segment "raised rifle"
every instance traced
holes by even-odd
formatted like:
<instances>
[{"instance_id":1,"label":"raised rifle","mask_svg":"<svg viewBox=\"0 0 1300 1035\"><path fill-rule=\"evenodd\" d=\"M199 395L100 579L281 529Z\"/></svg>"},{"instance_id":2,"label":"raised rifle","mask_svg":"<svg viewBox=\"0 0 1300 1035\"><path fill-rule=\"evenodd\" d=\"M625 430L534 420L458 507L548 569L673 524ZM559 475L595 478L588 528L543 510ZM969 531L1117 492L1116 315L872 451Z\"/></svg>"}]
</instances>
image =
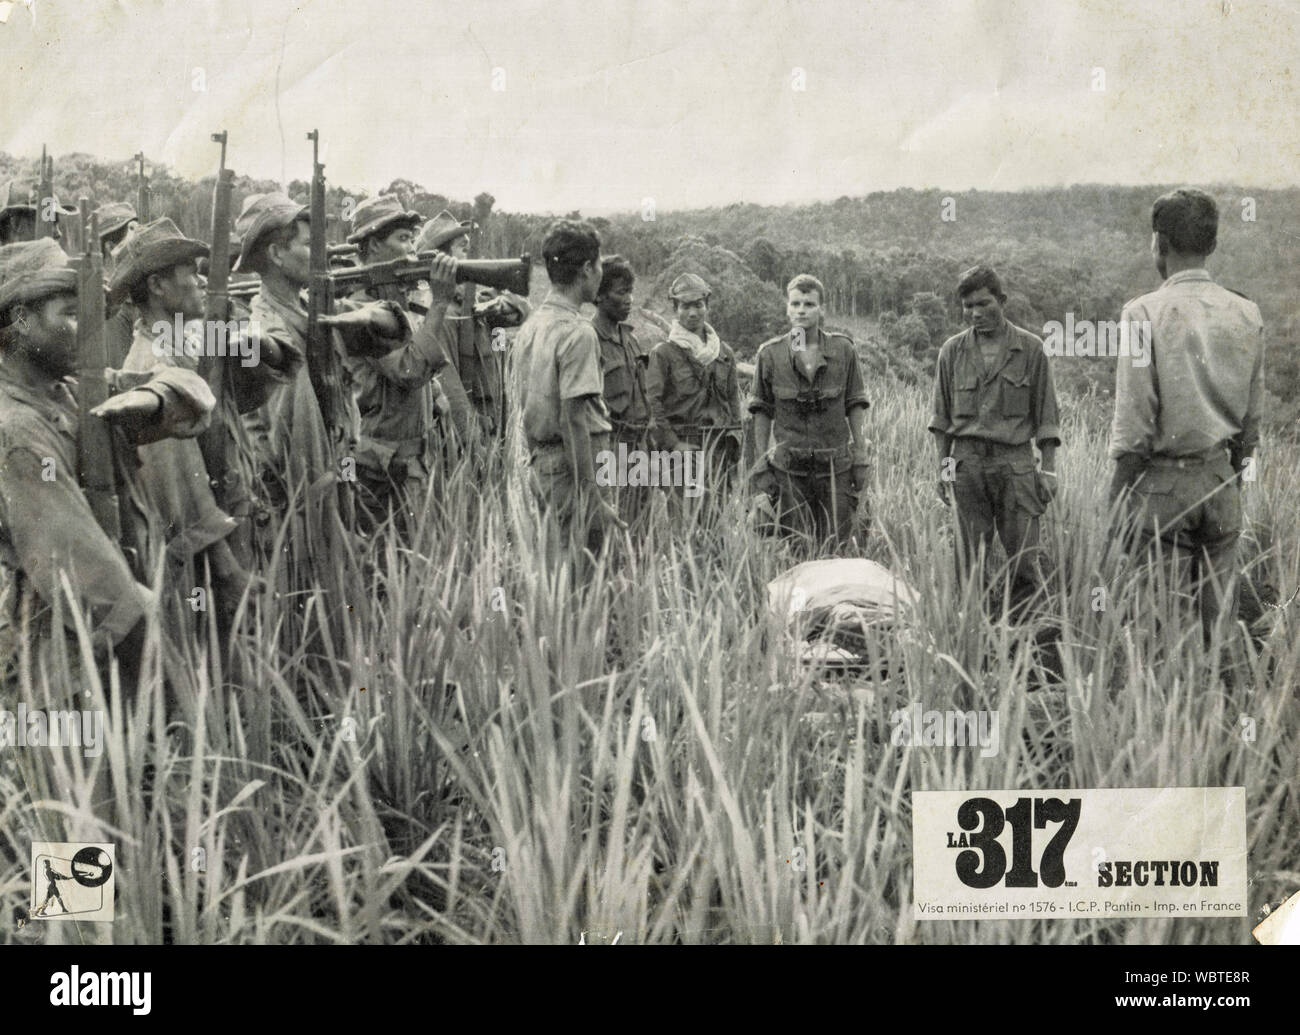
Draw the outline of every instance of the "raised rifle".
<instances>
[{"instance_id":1,"label":"raised rifle","mask_svg":"<svg viewBox=\"0 0 1300 1035\"><path fill-rule=\"evenodd\" d=\"M335 297L349 294L363 287L382 294L382 289L397 286L411 287L428 278L432 261L439 252L431 250L400 258L361 266L338 268L328 273L328 281ZM454 279L457 284L472 283L509 291L527 297L532 267L530 255L526 254L517 259L490 259L460 260Z\"/></svg>"},{"instance_id":2,"label":"raised rifle","mask_svg":"<svg viewBox=\"0 0 1300 1035\"><path fill-rule=\"evenodd\" d=\"M143 225L151 221L150 207L150 192L149 181L145 173L145 158L142 152L138 152L134 157L138 164L137 175L137 216L139 223Z\"/></svg>"},{"instance_id":3,"label":"raised rifle","mask_svg":"<svg viewBox=\"0 0 1300 1035\"><path fill-rule=\"evenodd\" d=\"M340 398L342 390L338 359L333 346L332 332L319 324L319 319L332 313L335 295L330 284L325 203L326 186L322 164L319 160L319 131L315 129L306 135L313 145L313 173L310 198L310 252L308 298L307 355L308 374L327 430L337 441L341 416Z\"/></svg>"},{"instance_id":4,"label":"raised rifle","mask_svg":"<svg viewBox=\"0 0 1300 1035\"><path fill-rule=\"evenodd\" d=\"M210 135L212 140L220 144L220 162L213 195L210 254L205 303L204 343L213 339L216 325L226 323L230 318L229 287L231 211L234 172L226 167L227 130ZM228 446L228 431L222 419L223 401L227 393L229 365L216 356L204 355L199 362L199 370L216 398L213 422L198 438L210 480L215 486L224 487L229 465ZM223 491L218 494L222 505L228 504Z\"/></svg>"},{"instance_id":5,"label":"raised rifle","mask_svg":"<svg viewBox=\"0 0 1300 1035\"><path fill-rule=\"evenodd\" d=\"M108 423L90 414L92 409L107 400L109 396L105 372L107 364L104 330L105 300L102 255L98 246L98 220L91 213L88 198L82 197L79 202L83 247L76 261L78 309L77 330L78 370L77 398L79 413L77 436L77 475L96 521L113 543L121 543L121 520L116 490L112 435Z\"/></svg>"},{"instance_id":6,"label":"raised rifle","mask_svg":"<svg viewBox=\"0 0 1300 1035\"><path fill-rule=\"evenodd\" d=\"M57 233L57 212L53 202L53 157L47 155L46 149L43 145L40 167L38 194L35 218L35 238L55 237ZM45 217L49 212L49 219Z\"/></svg>"}]
</instances>

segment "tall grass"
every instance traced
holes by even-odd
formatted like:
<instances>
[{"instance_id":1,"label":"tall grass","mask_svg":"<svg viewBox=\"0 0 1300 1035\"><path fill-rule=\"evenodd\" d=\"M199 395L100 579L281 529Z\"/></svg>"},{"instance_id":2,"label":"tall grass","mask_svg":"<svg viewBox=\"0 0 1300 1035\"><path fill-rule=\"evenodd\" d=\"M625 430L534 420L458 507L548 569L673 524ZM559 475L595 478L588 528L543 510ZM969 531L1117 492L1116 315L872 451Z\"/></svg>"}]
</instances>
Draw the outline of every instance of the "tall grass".
<instances>
[{"instance_id":1,"label":"tall grass","mask_svg":"<svg viewBox=\"0 0 1300 1035\"><path fill-rule=\"evenodd\" d=\"M892 644L890 674L880 681L818 678L778 651L764 651L764 584L794 562L787 546L751 531L743 490L625 536L594 569L547 568L541 552L541 521L510 450L481 470L464 463L433 487L406 542L384 531L361 545L298 553L313 571L301 595L248 601L243 636L223 660L200 634L172 642L150 629L146 689L132 701L57 644L34 659L6 705L105 707L111 715L105 752L92 760L73 750L6 750L0 760L0 895L6 919L27 900L30 841L112 840L119 858L115 924L34 923L5 939L56 942L579 942L1220 942L1247 941L1251 919L913 921L910 795L924 789L1243 785L1247 788L1251 917L1300 884L1298 791L1300 653L1292 607L1274 612L1276 630L1243 658L1247 678L1226 687L1168 580L1144 578L1112 550L1105 519L1104 415L1076 405L1065 425L1061 493L1044 523L1052 590L1042 609L1063 628L1064 690L1027 694L1029 631L984 618L971 587L956 584L950 512L936 500L924 391L893 385L872 395L877 464L865 554L894 568L921 597ZM1294 450L1266 442L1258 480L1247 492L1251 578L1273 580L1284 602L1300 583L1300 498ZM1001 715L1001 752L891 746L889 714L916 701L928 708L995 708ZM1255 740L1243 739L1242 715L1255 719Z\"/></svg>"}]
</instances>

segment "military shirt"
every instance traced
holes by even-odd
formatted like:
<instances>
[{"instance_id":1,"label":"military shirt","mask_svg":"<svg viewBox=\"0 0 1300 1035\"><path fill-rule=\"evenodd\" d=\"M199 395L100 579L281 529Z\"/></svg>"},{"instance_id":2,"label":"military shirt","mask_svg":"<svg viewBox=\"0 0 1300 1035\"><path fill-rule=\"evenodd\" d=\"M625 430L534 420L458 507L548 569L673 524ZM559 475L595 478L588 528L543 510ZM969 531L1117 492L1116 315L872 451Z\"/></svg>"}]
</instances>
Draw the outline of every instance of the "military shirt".
<instances>
[{"instance_id":1,"label":"military shirt","mask_svg":"<svg viewBox=\"0 0 1300 1035\"><path fill-rule=\"evenodd\" d=\"M600 344L603 397L613 421L638 427L647 425L651 417L644 384L650 355L641 345L629 323L608 324L598 313L592 320Z\"/></svg>"},{"instance_id":2,"label":"military shirt","mask_svg":"<svg viewBox=\"0 0 1300 1035\"><path fill-rule=\"evenodd\" d=\"M806 469L809 464L823 459L844 470L850 465L848 416L853 409L869 407L860 365L851 337L817 328L822 357L810 380L797 365L792 331L769 340L758 348L749 411L765 415L772 421L771 452L773 466L789 471Z\"/></svg>"},{"instance_id":3,"label":"military shirt","mask_svg":"<svg viewBox=\"0 0 1300 1035\"><path fill-rule=\"evenodd\" d=\"M97 522L76 477L78 408L74 394L75 378L66 378L38 387L15 380L0 363L0 595L10 598L0 610L0 626L12 621L21 609L40 611L23 602L33 594L47 612L60 589L60 575L66 575L77 597L89 607L92 633L117 643L152 606L154 594L136 578L153 574L148 558L141 558L140 570L133 573L120 545L110 540ZM198 375L178 368L136 374L108 371L110 393L146 386L162 398L162 409L142 428L113 424L115 472L124 543L140 549L147 543L148 512L145 493L138 479L135 447L171 436L193 437L208 424L213 402L210 391ZM65 626L75 626L65 607ZM12 577L21 571L21 584Z\"/></svg>"},{"instance_id":4,"label":"military shirt","mask_svg":"<svg viewBox=\"0 0 1300 1035\"><path fill-rule=\"evenodd\" d=\"M139 447L140 479L146 493L150 509L160 519L167 553L175 561L185 561L227 536L237 527L237 521L221 510L215 499L203 456L196 438L169 438ZM154 335L146 329L143 319L137 319L134 328L134 338L124 366L127 371L146 372L156 365L194 369L198 359L181 354L154 355Z\"/></svg>"},{"instance_id":5,"label":"military shirt","mask_svg":"<svg viewBox=\"0 0 1300 1035\"><path fill-rule=\"evenodd\" d=\"M345 356L343 362L353 383L360 419L361 439L357 453L358 465L374 474L383 475L394 457L417 458L426 463L436 398L442 391L433 379L448 363L439 339L437 322L426 327L426 321L418 321L404 308L401 315L411 329L401 345L387 354L378 356ZM350 301L358 305L374 300L365 290L352 294Z\"/></svg>"},{"instance_id":6,"label":"military shirt","mask_svg":"<svg viewBox=\"0 0 1300 1035\"><path fill-rule=\"evenodd\" d=\"M526 319L529 312L528 302L506 291L491 301L484 312L467 316L462 313L463 303L455 303L449 307L438 336L443 349L455 367L468 398L478 412L495 416L501 403L503 387L503 349L494 348L493 333L499 328L517 327ZM472 331L466 331L464 327L467 320L472 320Z\"/></svg>"},{"instance_id":7,"label":"military shirt","mask_svg":"<svg viewBox=\"0 0 1300 1035\"><path fill-rule=\"evenodd\" d=\"M580 315L579 307L553 290L524 324L515 342L515 393L522 413L523 431L530 447L556 445L563 441L561 433L561 402L588 397L591 403L587 410L588 433L608 433L611 429L603 399L598 340L591 322Z\"/></svg>"},{"instance_id":8,"label":"military shirt","mask_svg":"<svg viewBox=\"0 0 1300 1035\"><path fill-rule=\"evenodd\" d=\"M933 413L929 431L954 437L969 437L1010 445L1024 445L1035 439L1040 445L1060 442L1059 415L1049 362L1040 338L1006 320L1004 347L992 370L984 367L973 327L949 338L940 349L932 398Z\"/></svg>"},{"instance_id":9,"label":"military shirt","mask_svg":"<svg viewBox=\"0 0 1300 1035\"><path fill-rule=\"evenodd\" d=\"M667 339L655 345L650 354L646 378L646 393L651 416L651 438L659 449L677 449L680 442L687 441L703 447L701 439L712 428L725 429L728 436L739 440L743 418L736 361L733 350L724 342L720 342L719 356L706 368L677 343Z\"/></svg>"},{"instance_id":10,"label":"military shirt","mask_svg":"<svg viewBox=\"0 0 1300 1035\"><path fill-rule=\"evenodd\" d=\"M305 479L308 486L326 474L337 475L336 458L354 455L361 436L361 420L351 375L345 360L348 355L379 354L400 344L401 339L386 341L366 328L332 329L330 338L338 360L341 385L337 400L339 427L327 430L311 381L307 362L301 366L291 381L274 389L264 407L245 416L245 423L254 438L263 470L270 470L291 488ZM262 335L307 354L308 313L298 300L288 301L270 294L263 287L250 303L250 315ZM386 303L402 320L400 307L395 303Z\"/></svg>"},{"instance_id":11,"label":"military shirt","mask_svg":"<svg viewBox=\"0 0 1300 1035\"><path fill-rule=\"evenodd\" d=\"M1132 300L1122 310L1121 325L1132 338L1144 324L1150 328L1145 358L1130 344L1130 355L1118 358L1115 407L1109 450L1112 459L1123 455L1185 457L1228 446L1237 457L1251 454L1257 444L1263 381L1263 322L1257 304L1215 283L1204 268L1184 270L1171 276L1156 290Z\"/></svg>"}]
</instances>

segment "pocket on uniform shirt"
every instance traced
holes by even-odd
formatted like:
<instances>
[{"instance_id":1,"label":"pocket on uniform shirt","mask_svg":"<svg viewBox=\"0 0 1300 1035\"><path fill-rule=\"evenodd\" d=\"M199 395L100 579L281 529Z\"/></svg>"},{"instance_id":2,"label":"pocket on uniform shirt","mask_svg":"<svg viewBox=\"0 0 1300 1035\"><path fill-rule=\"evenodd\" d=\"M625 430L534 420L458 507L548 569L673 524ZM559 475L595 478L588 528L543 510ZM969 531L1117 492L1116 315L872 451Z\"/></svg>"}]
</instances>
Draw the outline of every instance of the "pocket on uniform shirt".
<instances>
[{"instance_id":1,"label":"pocket on uniform shirt","mask_svg":"<svg viewBox=\"0 0 1300 1035\"><path fill-rule=\"evenodd\" d=\"M954 391L954 403L953 416L958 417L978 417L978 382L973 378L967 381L957 384Z\"/></svg>"},{"instance_id":2,"label":"pocket on uniform shirt","mask_svg":"<svg viewBox=\"0 0 1300 1035\"><path fill-rule=\"evenodd\" d=\"M1027 374L1019 378L1012 375L1004 374L1001 379L1002 383L1002 415L1010 417L1023 417L1029 415L1030 407L1030 378Z\"/></svg>"}]
</instances>

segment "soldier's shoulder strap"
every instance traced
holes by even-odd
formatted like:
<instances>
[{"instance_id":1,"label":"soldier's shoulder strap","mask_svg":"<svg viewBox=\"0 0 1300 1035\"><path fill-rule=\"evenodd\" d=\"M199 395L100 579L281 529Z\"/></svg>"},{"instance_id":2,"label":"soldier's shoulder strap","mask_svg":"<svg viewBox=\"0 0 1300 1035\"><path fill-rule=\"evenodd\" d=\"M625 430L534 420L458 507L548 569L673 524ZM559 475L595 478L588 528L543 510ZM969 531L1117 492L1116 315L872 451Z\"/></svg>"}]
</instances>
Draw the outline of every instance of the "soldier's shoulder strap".
<instances>
[{"instance_id":1,"label":"soldier's shoulder strap","mask_svg":"<svg viewBox=\"0 0 1300 1035\"><path fill-rule=\"evenodd\" d=\"M1230 287L1223 285L1225 289L1238 296L1248 301L1254 302L1254 300L1244 293Z\"/></svg>"}]
</instances>

